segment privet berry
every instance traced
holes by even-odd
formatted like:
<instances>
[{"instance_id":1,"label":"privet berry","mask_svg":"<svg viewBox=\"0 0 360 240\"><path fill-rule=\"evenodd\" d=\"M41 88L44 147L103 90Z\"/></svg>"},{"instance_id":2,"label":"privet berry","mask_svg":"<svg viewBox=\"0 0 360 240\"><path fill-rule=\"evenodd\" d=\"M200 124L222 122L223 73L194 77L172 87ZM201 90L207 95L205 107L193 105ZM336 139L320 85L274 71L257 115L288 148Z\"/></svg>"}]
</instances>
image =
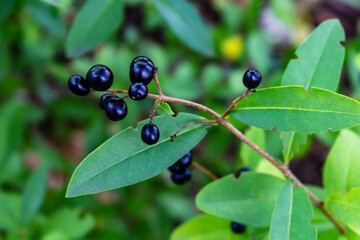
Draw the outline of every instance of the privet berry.
<instances>
[{"instance_id":1,"label":"privet berry","mask_svg":"<svg viewBox=\"0 0 360 240\"><path fill-rule=\"evenodd\" d=\"M183 184L191 179L191 173L189 169L184 169L186 170L180 173L173 173L171 174L171 178L172 182L178 185L179 185Z\"/></svg>"},{"instance_id":2,"label":"privet berry","mask_svg":"<svg viewBox=\"0 0 360 240\"><path fill-rule=\"evenodd\" d=\"M69 78L68 83L68 87L70 91L76 95L81 96L85 96L89 94L90 92L90 88L87 81L82 76L78 75L73 75Z\"/></svg>"},{"instance_id":3,"label":"privet berry","mask_svg":"<svg viewBox=\"0 0 360 240\"><path fill-rule=\"evenodd\" d=\"M130 67L130 72L129 77L130 75L130 81L133 83L140 82L146 84L144 85L148 85L154 77L156 68L155 67L152 61L148 58L143 56L138 56L140 57L137 57L131 62Z\"/></svg>"},{"instance_id":4,"label":"privet berry","mask_svg":"<svg viewBox=\"0 0 360 240\"><path fill-rule=\"evenodd\" d=\"M234 233L243 233L245 231L246 227L244 224L239 223L235 222L231 222L231 228Z\"/></svg>"},{"instance_id":5,"label":"privet berry","mask_svg":"<svg viewBox=\"0 0 360 240\"><path fill-rule=\"evenodd\" d=\"M107 116L110 120L117 121L121 120L125 118L127 114L127 106L124 100L116 96L110 98L105 102L104 107L104 109Z\"/></svg>"},{"instance_id":6,"label":"privet berry","mask_svg":"<svg viewBox=\"0 0 360 240\"><path fill-rule=\"evenodd\" d=\"M250 172L251 170L251 169L245 166L246 167L243 167L236 171L236 173L234 174L236 178L239 178L243 172Z\"/></svg>"},{"instance_id":7,"label":"privet berry","mask_svg":"<svg viewBox=\"0 0 360 240\"><path fill-rule=\"evenodd\" d=\"M98 103L100 108L104 110L105 103L111 98L112 98L112 94L110 93L109 93L102 95L99 99L99 103ZM119 97L115 95L114 97L116 98L120 98Z\"/></svg>"},{"instance_id":8,"label":"privet berry","mask_svg":"<svg viewBox=\"0 0 360 240\"><path fill-rule=\"evenodd\" d=\"M243 82L244 86L248 88L249 89L253 89L258 87L261 82L262 78L261 74L255 69L250 69L246 71L243 77Z\"/></svg>"},{"instance_id":9,"label":"privet berry","mask_svg":"<svg viewBox=\"0 0 360 240\"><path fill-rule=\"evenodd\" d=\"M98 91L103 91L107 90L112 86L113 82L113 74L111 70L107 67L103 65L95 65L89 70L86 76L86 80L87 80L90 87Z\"/></svg>"},{"instance_id":10,"label":"privet berry","mask_svg":"<svg viewBox=\"0 0 360 240\"><path fill-rule=\"evenodd\" d=\"M144 99L147 97L148 93L148 89L146 85L144 83L140 82L135 82L137 83L133 83L129 88L128 92L129 96L131 99L139 101Z\"/></svg>"},{"instance_id":11,"label":"privet berry","mask_svg":"<svg viewBox=\"0 0 360 240\"><path fill-rule=\"evenodd\" d=\"M160 133L158 127L154 124L150 123L145 125L144 125L141 132L141 137L143 142L149 145L152 145L157 143L159 139L160 135Z\"/></svg>"},{"instance_id":12,"label":"privet berry","mask_svg":"<svg viewBox=\"0 0 360 240\"><path fill-rule=\"evenodd\" d=\"M192 152L190 151L182 157L167 169L172 173L181 173L183 172L191 165L192 161Z\"/></svg>"}]
</instances>

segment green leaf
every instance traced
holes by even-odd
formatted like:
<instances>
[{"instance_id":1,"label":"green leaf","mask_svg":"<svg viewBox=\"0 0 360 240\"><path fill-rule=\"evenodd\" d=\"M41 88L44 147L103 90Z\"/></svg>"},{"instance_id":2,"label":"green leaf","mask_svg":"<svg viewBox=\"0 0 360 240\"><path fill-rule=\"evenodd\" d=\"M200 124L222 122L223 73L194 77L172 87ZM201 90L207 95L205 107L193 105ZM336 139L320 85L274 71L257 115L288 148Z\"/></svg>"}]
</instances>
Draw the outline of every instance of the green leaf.
<instances>
[{"instance_id":1,"label":"green leaf","mask_svg":"<svg viewBox=\"0 0 360 240\"><path fill-rule=\"evenodd\" d=\"M296 51L298 58L290 61L284 73L282 83L283 86L294 85L304 86L308 90L312 87L324 88L332 91L336 90L338 85L345 54L345 49L338 43L345 40L345 36L344 31L338 19L333 19L324 22L308 37Z\"/></svg>"},{"instance_id":2,"label":"green leaf","mask_svg":"<svg viewBox=\"0 0 360 240\"><path fill-rule=\"evenodd\" d=\"M281 135L280 135L283 141L284 148L283 149L283 155L285 163L285 165L288 165L293 156L295 151L299 149L299 146L305 143L307 139L307 134L302 133L290 132L282 132Z\"/></svg>"},{"instance_id":3,"label":"green leaf","mask_svg":"<svg viewBox=\"0 0 360 240\"><path fill-rule=\"evenodd\" d=\"M326 207L339 219L343 222L352 230L360 236L360 220L359 222L360 216L360 188L354 188L343 196L337 193L331 196L326 203Z\"/></svg>"},{"instance_id":4,"label":"green leaf","mask_svg":"<svg viewBox=\"0 0 360 240\"><path fill-rule=\"evenodd\" d=\"M304 189L305 188L294 188L291 181L287 180L284 185L279 195L274 212L271 223L270 230L270 240L286 240L295 239L293 240L304 239L309 240L313 239L317 240L317 233L316 228L310 225L310 222L314 216L311 203Z\"/></svg>"},{"instance_id":5,"label":"green leaf","mask_svg":"<svg viewBox=\"0 0 360 240\"><path fill-rule=\"evenodd\" d=\"M335 142L328 155L325 163L323 177L324 181L324 185L326 192L329 196L335 193L343 193L350 190L351 188L360 187L360 163L359 159L360 153L360 136L348 130L344 130L340 132L340 133Z\"/></svg>"},{"instance_id":6,"label":"green leaf","mask_svg":"<svg viewBox=\"0 0 360 240\"><path fill-rule=\"evenodd\" d=\"M209 184L199 192L196 198L196 204L199 209L209 214L256 227L260 227L269 226L277 198L284 183L284 180L269 175L250 172L243 172L238 180L233 175L229 175Z\"/></svg>"},{"instance_id":7,"label":"green leaf","mask_svg":"<svg viewBox=\"0 0 360 240\"><path fill-rule=\"evenodd\" d=\"M172 240L217 240L222 239L226 240L235 239L249 239L245 236L237 238L232 238L234 234L232 232L230 226L230 221L225 219L216 217L211 215L200 215L179 226L172 234L170 238Z\"/></svg>"},{"instance_id":8,"label":"green leaf","mask_svg":"<svg viewBox=\"0 0 360 240\"><path fill-rule=\"evenodd\" d=\"M315 216L311 222L311 224L315 226L317 230L318 234L318 240L341 240L337 238L341 237L340 236L340 232L323 212L317 208L313 208Z\"/></svg>"},{"instance_id":9,"label":"green leaf","mask_svg":"<svg viewBox=\"0 0 360 240\"><path fill-rule=\"evenodd\" d=\"M0 143L1 141L0 148L0 170L10 158L12 153L16 150L23 135L24 123L24 117L23 112L24 106L19 101L15 100L11 100L5 105L0 109Z\"/></svg>"},{"instance_id":10,"label":"green leaf","mask_svg":"<svg viewBox=\"0 0 360 240\"><path fill-rule=\"evenodd\" d=\"M242 122L258 127L266 129L271 129L274 127L281 131L310 132L322 132L330 130L334 131L355 126L360 124L360 106L359 102L346 96L342 95L326 90L318 88L312 88L307 92L303 87L291 86L286 87L278 87L263 89L257 91L238 103L236 110L231 113L231 116Z\"/></svg>"},{"instance_id":11,"label":"green leaf","mask_svg":"<svg viewBox=\"0 0 360 240\"><path fill-rule=\"evenodd\" d=\"M95 220L93 216L89 214L85 214L79 209L72 209L64 208L55 212L46 223L45 229L49 233L46 239L84 239L83 237L93 228L95 224ZM63 236L63 238L55 238L55 236ZM55 235L52 237L50 236Z\"/></svg>"},{"instance_id":12,"label":"green leaf","mask_svg":"<svg viewBox=\"0 0 360 240\"><path fill-rule=\"evenodd\" d=\"M249 167L254 171L257 167L260 161L263 157L253 149L243 142L241 142L240 151L240 159L243 165L245 165ZM265 140L265 134L264 130L255 127L251 127L245 132L245 136L250 140L260 147L260 148L265 149L266 145Z\"/></svg>"},{"instance_id":13,"label":"green leaf","mask_svg":"<svg viewBox=\"0 0 360 240\"><path fill-rule=\"evenodd\" d=\"M137 130L130 127L117 134L108 140L86 157L74 172L68 187L66 197L73 197L127 186L147 179L155 176L168 167L194 147L206 134L206 127L202 124L194 124L186 128L179 133L172 143L169 138L179 129L189 123L201 119L201 117L190 114L180 113L176 118L166 115L155 117L153 123L158 126L160 133L160 138L157 144L151 145L147 145L141 141L141 129L150 120L144 120L138 124Z\"/></svg>"},{"instance_id":14,"label":"green leaf","mask_svg":"<svg viewBox=\"0 0 360 240\"><path fill-rule=\"evenodd\" d=\"M194 50L198 52L207 56L214 56L214 45L210 33L205 24L201 18L195 7L189 3L183 0L155 0L155 5L159 12L163 17L168 24L171 29L174 33L185 45Z\"/></svg>"},{"instance_id":15,"label":"green leaf","mask_svg":"<svg viewBox=\"0 0 360 240\"><path fill-rule=\"evenodd\" d=\"M156 107L156 111L161 115L162 114L173 115L175 114L172 110L169 104L165 102L161 101Z\"/></svg>"},{"instance_id":16,"label":"green leaf","mask_svg":"<svg viewBox=\"0 0 360 240\"><path fill-rule=\"evenodd\" d=\"M24 225L28 224L34 216L35 216L41 205L45 194L46 188L46 168L42 166L35 172L31 176L27 182L22 196L22 203L21 220Z\"/></svg>"},{"instance_id":17,"label":"green leaf","mask_svg":"<svg viewBox=\"0 0 360 240\"><path fill-rule=\"evenodd\" d=\"M108 38L121 24L123 17L123 7L122 0L88 0L77 15L66 40L65 45L66 54L70 57L77 57L91 50L100 43Z\"/></svg>"},{"instance_id":18,"label":"green leaf","mask_svg":"<svg viewBox=\"0 0 360 240\"><path fill-rule=\"evenodd\" d=\"M20 226L20 211L21 207L20 196L16 194L7 193L3 192L0 192L0 229L11 231L17 230Z\"/></svg>"}]
</instances>

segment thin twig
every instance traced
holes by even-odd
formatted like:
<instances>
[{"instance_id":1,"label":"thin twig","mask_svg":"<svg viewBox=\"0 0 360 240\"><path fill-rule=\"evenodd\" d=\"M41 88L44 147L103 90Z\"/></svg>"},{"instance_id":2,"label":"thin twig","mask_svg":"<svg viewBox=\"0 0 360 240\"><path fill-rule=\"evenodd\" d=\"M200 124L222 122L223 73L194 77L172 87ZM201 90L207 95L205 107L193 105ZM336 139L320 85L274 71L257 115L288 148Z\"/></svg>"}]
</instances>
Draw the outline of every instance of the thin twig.
<instances>
[{"instance_id":1,"label":"thin twig","mask_svg":"<svg viewBox=\"0 0 360 240\"><path fill-rule=\"evenodd\" d=\"M199 123L213 124L217 124L218 122L215 120L197 120L199 121L194 121L190 123L187 124L179 129L174 135L170 136L170 140L172 143L174 139L179 133L181 131L187 127L194 124Z\"/></svg>"},{"instance_id":2,"label":"thin twig","mask_svg":"<svg viewBox=\"0 0 360 240\"><path fill-rule=\"evenodd\" d=\"M156 107L160 100L158 99L156 99L153 106L150 116L150 120L149 122L150 124L153 122L154 114L155 116Z\"/></svg>"},{"instance_id":3,"label":"thin twig","mask_svg":"<svg viewBox=\"0 0 360 240\"><path fill-rule=\"evenodd\" d=\"M163 95L160 85L157 74L156 72L159 70L157 69L155 73L154 76L154 80L156 84L157 90L160 96L164 96Z\"/></svg>"},{"instance_id":4,"label":"thin twig","mask_svg":"<svg viewBox=\"0 0 360 240\"><path fill-rule=\"evenodd\" d=\"M214 181L218 179L218 177L208 169L198 163L194 161L193 160L192 165L193 167L198 169L198 170L202 172L208 176L213 180L214 180Z\"/></svg>"},{"instance_id":5,"label":"thin twig","mask_svg":"<svg viewBox=\"0 0 360 240\"><path fill-rule=\"evenodd\" d=\"M221 116L223 118L225 118L229 113L240 101L248 96L252 91L251 89L248 89L244 94L235 101L233 102L232 103Z\"/></svg>"}]
</instances>

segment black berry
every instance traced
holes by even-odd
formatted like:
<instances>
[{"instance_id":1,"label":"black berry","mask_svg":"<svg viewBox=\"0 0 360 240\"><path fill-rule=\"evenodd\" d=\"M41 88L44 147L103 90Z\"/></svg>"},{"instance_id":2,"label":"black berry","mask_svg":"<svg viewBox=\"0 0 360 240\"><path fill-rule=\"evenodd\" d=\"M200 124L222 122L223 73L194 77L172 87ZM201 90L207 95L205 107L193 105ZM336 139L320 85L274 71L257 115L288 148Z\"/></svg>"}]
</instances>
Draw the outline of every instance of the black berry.
<instances>
[{"instance_id":1,"label":"black berry","mask_svg":"<svg viewBox=\"0 0 360 240\"><path fill-rule=\"evenodd\" d=\"M131 62L130 67L130 80L132 83L141 82L145 84L146 85L150 83L153 78L155 73L155 69L156 69L153 63L150 59L146 57L140 56L141 57L137 57Z\"/></svg>"},{"instance_id":2,"label":"black berry","mask_svg":"<svg viewBox=\"0 0 360 240\"><path fill-rule=\"evenodd\" d=\"M82 76L78 75L73 75L69 78L68 83L68 87L71 92L79 96L85 96L89 94L90 92L90 88L87 82Z\"/></svg>"},{"instance_id":3,"label":"black berry","mask_svg":"<svg viewBox=\"0 0 360 240\"><path fill-rule=\"evenodd\" d=\"M262 78L261 74L255 69L250 69L246 71L243 77L243 84L249 89L253 89L257 87L258 87L261 82Z\"/></svg>"},{"instance_id":4,"label":"black berry","mask_svg":"<svg viewBox=\"0 0 360 240\"><path fill-rule=\"evenodd\" d=\"M103 65L95 65L89 70L86 76L86 78L88 82L90 87L96 90L100 91L104 91L108 89L112 86L113 82L113 74L111 70L107 67Z\"/></svg>"},{"instance_id":5,"label":"black berry","mask_svg":"<svg viewBox=\"0 0 360 240\"><path fill-rule=\"evenodd\" d=\"M104 110L105 103L112 97L112 94L111 93L107 93L107 94L102 95L99 100L99 107ZM114 96L115 98L119 98L118 96Z\"/></svg>"},{"instance_id":6,"label":"black berry","mask_svg":"<svg viewBox=\"0 0 360 240\"><path fill-rule=\"evenodd\" d=\"M191 151L190 151L177 161L171 166L167 169L171 172L174 173L179 173L183 172L191 165L192 161L192 155Z\"/></svg>"},{"instance_id":7,"label":"black berry","mask_svg":"<svg viewBox=\"0 0 360 240\"><path fill-rule=\"evenodd\" d=\"M127 114L127 106L124 100L116 96L108 99L109 100L105 102L104 107L105 112L107 116L110 120L117 121L121 120L125 118Z\"/></svg>"},{"instance_id":8,"label":"black berry","mask_svg":"<svg viewBox=\"0 0 360 240\"><path fill-rule=\"evenodd\" d=\"M235 174L234 174L236 178L239 178L240 177L242 172L250 172L251 170L251 169L247 167L243 167L241 168L238 170L237 170Z\"/></svg>"},{"instance_id":9,"label":"black berry","mask_svg":"<svg viewBox=\"0 0 360 240\"><path fill-rule=\"evenodd\" d=\"M172 182L178 185L179 185L183 184L191 179L191 174L190 170L186 169L186 170L180 173L171 173L171 178Z\"/></svg>"},{"instance_id":10,"label":"black berry","mask_svg":"<svg viewBox=\"0 0 360 240\"><path fill-rule=\"evenodd\" d=\"M141 132L141 137L143 142L149 145L151 145L157 143L159 139L160 135L160 133L158 127L154 124L149 124L151 123L144 125Z\"/></svg>"},{"instance_id":11,"label":"black berry","mask_svg":"<svg viewBox=\"0 0 360 240\"><path fill-rule=\"evenodd\" d=\"M245 231L246 227L244 224L239 223L235 222L231 222L231 228L234 233L243 233Z\"/></svg>"},{"instance_id":12,"label":"black berry","mask_svg":"<svg viewBox=\"0 0 360 240\"><path fill-rule=\"evenodd\" d=\"M140 82L136 82L131 85L128 91L129 97L134 100L138 100L136 101L142 100L146 98L148 94L148 89L146 85L144 83Z\"/></svg>"}]
</instances>

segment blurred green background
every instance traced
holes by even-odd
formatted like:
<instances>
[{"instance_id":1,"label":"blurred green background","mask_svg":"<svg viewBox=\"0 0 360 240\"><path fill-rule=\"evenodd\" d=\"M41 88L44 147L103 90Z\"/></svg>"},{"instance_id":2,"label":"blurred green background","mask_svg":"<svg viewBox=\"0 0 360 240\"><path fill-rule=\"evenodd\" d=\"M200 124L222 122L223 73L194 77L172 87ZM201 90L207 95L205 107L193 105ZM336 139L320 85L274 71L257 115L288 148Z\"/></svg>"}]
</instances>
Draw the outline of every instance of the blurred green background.
<instances>
[{"instance_id":1,"label":"blurred green background","mask_svg":"<svg viewBox=\"0 0 360 240\"><path fill-rule=\"evenodd\" d=\"M272 0L267 1L253 0L226 1L208 0L188 1L200 15L209 31L214 51L211 55L197 50L173 31L164 19L153 1L123 0L119 12L122 21L113 33L89 52L72 58L65 52L66 38L77 14L86 1L80 0L0 0L0 239L41 239L45 240L90 239L168 239L173 229L182 222L196 215L198 211L194 205L194 196L210 179L197 170L193 170L193 180L181 188L172 184L167 171L147 181L117 190L71 199L65 199L65 190L72 173L83 158L112 135L148 117L154 100L138 102L126 100L129 111L126 120L111 123L97 104L100 93L93 93L85 97L78 97L71 94L67 87L68 78L73 74L85 75L89 68L96 64L104 64L111 68L115 76L114 89L129 89L129 64L134 57L141 55L149 56L159 69L158 75L165 95L201 102L219 112L224 111L229 103L245 91L242 81L242 74L250 67L256 67L263 75L261 88L279 85L284 70L289 60L295 57L294 50L316 26L330 18L338 18L344 27L346 35L346 57L338 92L360 100L360 2L356 0L329 1L313 0L290 1ZM240 144L227 130L220 128L210 128L207 136L194 150L194 159L220 176L233 172L242 165L239 153ZM302 181L321 186L321 169L329 148L334 140L334 133L312 135L296 154L296 160L291 164L291 168ZM268 131L266 150L278 159L282 159L282 144L277 131ZM176 112L183 111L204 114L196 110L175 104L171 107ZM246 125L233 121L239 129L246 131ZM155 84L151 82L149 92L156 93Z\"/></svg>"}]
</instances>

